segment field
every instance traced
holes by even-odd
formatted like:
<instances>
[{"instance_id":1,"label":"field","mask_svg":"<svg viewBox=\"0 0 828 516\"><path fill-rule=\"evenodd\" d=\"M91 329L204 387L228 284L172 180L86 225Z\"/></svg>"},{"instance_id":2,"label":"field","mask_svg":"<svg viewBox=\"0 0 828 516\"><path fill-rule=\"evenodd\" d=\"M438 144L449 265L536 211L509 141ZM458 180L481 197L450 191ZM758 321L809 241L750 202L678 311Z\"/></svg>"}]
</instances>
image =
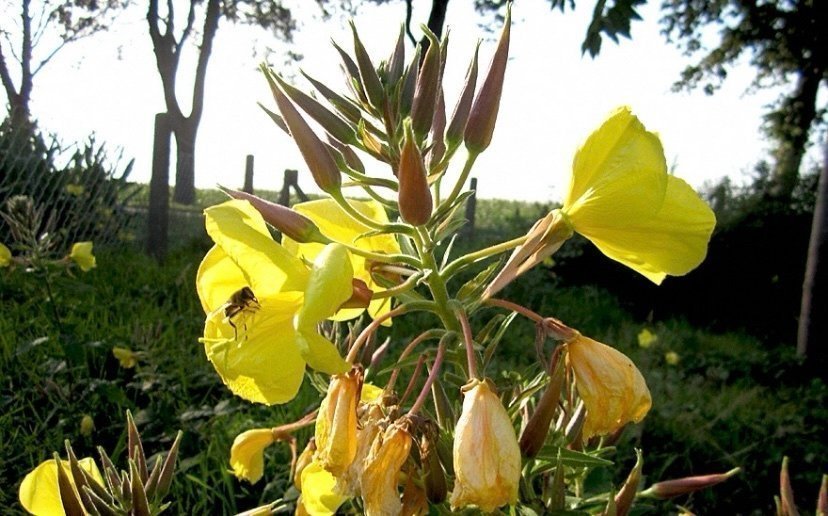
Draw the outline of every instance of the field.
<instances>
[{"instance_id":1,"label":"field","mask_svg":"<svg viewBox=\"0 0 828 516\"><path fill-rule=\"evenodd\" d=\"M195 269L209 245L196 215L176 226L175 247L161 266L143 255L134 243L96 250L98 268L50 283L32 272L0 270L0 506L18 514L17 489L24 474L70 440L79 456L91 456L100 444L115 458L125 454L124 412L132 410L149 454L166 450L178 429L185 431L179 471L173 486L171 514L232 514L284 496L289 489L287 445L272 446L267 453L265 479L255 486L240 482L227 470L230 445L238 432L254 427L274 425L299 418L320 394L306 381L299 399L286 407L256 407L230 395L206 359L198 341L204 320L194 289ZM647 420L624 431L614 458L626 472L634 461L633 446L645 449L644 471L648 481L743 468L741 474L723 485L677 502L701 514L770 514L783 455L791 457L792 479L802 508L813 507L828 452L824 431L828 426L828 389L823 381L800 374L789 342L763 341L746 333L715 333L685 319L637 317L619 293L588 285L563 284L552 265L532 271L524 281L506 291L506 296L536 308L539 313L552 315L629 354L645 375L655 403ZM485 200L479 204L477 228L469 247L522 234L535 218L549 210L546 206ZM533 325L517 319L499 347L497 359L519 371L533 359ZM114 347L128 348L138 354L135 367L125 367L111 354ZM412 335L410 323L394 324L391 343L398 348ZM659 337L650 347L640 347L637 336L645 327ZM90 435L81 435L81 419L88 414L95 421ZM611 479L590 477L590 482L606 482ZM667 509L655 505L653 514Z\"/></svg>"}]
</instances>

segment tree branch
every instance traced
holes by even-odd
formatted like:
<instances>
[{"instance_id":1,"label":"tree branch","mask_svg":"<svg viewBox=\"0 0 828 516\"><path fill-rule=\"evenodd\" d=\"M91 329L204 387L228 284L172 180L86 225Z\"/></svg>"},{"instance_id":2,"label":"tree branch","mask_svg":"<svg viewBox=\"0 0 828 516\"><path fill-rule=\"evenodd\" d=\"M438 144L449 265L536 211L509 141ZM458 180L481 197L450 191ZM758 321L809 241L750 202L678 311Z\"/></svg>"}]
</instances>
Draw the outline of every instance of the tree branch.
<instances>
[{"instance_id":1,"label":"tree branch","mask_svg":"<svg viewBox=\"0 0 828 516\"><path fill-rule=\"evenodd\" d=\"M220 4L220 0L208 0L201 46L200 48L194 84L191 113L187 120L197 125L203 110L203 106L207 65L212 49L213 40L218 28L219 19L221 15Z\"/></svg>"},{"instance_id":2,"label":"tree branch","mask_svg":"<svg viewBox=\"0 0 828 516\"><path fill-rule=\"evenodd\" d=\"M14 86L2 49L2 45L0 45L0 80L2 83L10 103L18 94Z\"/></svg>"}]
</instances>

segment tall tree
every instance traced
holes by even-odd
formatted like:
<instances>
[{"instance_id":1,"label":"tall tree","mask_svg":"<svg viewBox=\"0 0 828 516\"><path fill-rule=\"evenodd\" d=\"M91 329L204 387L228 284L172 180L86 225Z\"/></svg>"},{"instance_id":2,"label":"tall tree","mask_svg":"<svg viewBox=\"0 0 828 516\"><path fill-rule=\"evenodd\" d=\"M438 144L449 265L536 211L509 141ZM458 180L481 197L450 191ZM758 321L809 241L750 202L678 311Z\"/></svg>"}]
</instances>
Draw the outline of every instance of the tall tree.
<instances>
[{"instance_id":1,"label":"tall tree","mask_svg":"<svg viewBox=\"0 0 828 516\"><path fill-rule=\"evenodd\" d=\"M177 153L176 166L176 183L173 200L185 204L191 204L195 199L195 148L197 132L203 112L206 74L214 40L221 19L255 25L271 31L278 37L289 41L295 25L289 9L283 6L280 0L206 0L206 5L200 0L190 0L186 20L182 30L177 33L174 0L168 0L162 8L158 0L149 0L147 19L158 70L160 74L166 107L172 132L175 137ZM194 74L190 112L185 114L176 90L180 60L188 40L195 32L196 21L199 17L203 19L196 66Z\"/></svg>"},{"instance_id":2,"label":"tall tree","mask_svg":"<svg viewBox=\"0 0 828 516\"><path fill-rule=\"evenodd\" d=\"M36 75L68 44L109 28L117 12L128 4L128 0L35 0L20 0L18 4L9 0L4 9L9 16L0 27L0 79L6 94L11 122L16 126L32 126L32 115L30 105ZM10 12L19 4L19 15L16 25ZM19 74L12 68L19 68ZM16 82L13 74L18 76Z\"/></svg>"}]
</instances>

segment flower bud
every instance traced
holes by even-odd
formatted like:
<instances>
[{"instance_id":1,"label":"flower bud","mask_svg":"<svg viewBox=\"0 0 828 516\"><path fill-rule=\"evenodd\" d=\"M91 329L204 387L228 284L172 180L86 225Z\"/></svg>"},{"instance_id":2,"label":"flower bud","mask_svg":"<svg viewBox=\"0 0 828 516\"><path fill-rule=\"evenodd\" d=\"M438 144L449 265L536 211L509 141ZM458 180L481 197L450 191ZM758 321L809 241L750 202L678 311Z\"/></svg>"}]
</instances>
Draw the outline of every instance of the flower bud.
<instances>
[{"instance_id":1,"label":"flower bud","mask_svg":"<svg viewBox=\"0 0 828 516\"><path fill-rule=\"evenodd\" d=\"M524 456L534 457L544 444L549 431L552 420L559 404L565 377L564 363L559 354L556 354L556 362L551 374L549 383L537 404L534 412L527 423L520 438L520 448Z\"/></svg>"},{"instance_id":2,"label":"flower bud","mask_svg":"<svg viewBox=\"0 0 828 516\"><path fill-rule=\"evenodd\" d=\"M414 133L417 137L418 141L422 141L431 129L438 93L440 89L441 50L439 42L435 35L428 29L424 28L425 35L429 42L428 48L419 71L411 110L412 128Z\"/></svg>"},{"instance_id":3,"label":"flower bud","mask_svg":"<svg viewBox=\"0 0 828 516\"><path fill-rule=\"evenodd\" d=\"M454 470L456 478L450 501L452 510L475 504L482 512L491 512L503 505L516 503L521 469L521 456L515 432L510 419L498 396L491 389L488 382L475 379L463 387L465 396L461 415L455 428L453 455Z\"/></svg>"},{"instance_id":4,"label":"flower bud","mask_svg":"<svg viewBox=\"0 0 828 516\"><path fill-rule=\"evenodd\" d=\"M384 93L381 82L366 50L359 37L354 23L350 23L352 31L354 44L354 50L360 78L364 89L370 103L373 107L378 109L382 106L384 99Z\"/></svg>"},{"instance_id":5,"label":"flower bud","mask_svg":"<svg viewBox=\"0 0 828 516\"><path fill-rule=\"evenodd\" d=\"M659 482L650 486L650 487L640 493L640 496L664 500L687 494L713 486L726 480L739 473L741 469L737 467L725 473L686 477Z\"/></svg>"},{"instance_id":6,"label":"flower bud","mask_svg":"<svg viewBox=\"0 0 828 516\"><path fill-rule=\"evenodd\" d=\"M780 500L781 516L800 516L794 499L794 495L791 484L788 466L789 459L786 455L783 459L780 474Z\"/></svg>"},{"instance_id":7,"label":"flower bud","mask_svg":"<svg viewBox=\"0 0 828 516\"><path fill-rule=\"evenodd\" d=\"M407 426L406 420L400 420L389 426L384 432L375 438L365 462L365 467L362 478L362 495L366 516L380 516L392 514L400 514L402 507L398 490L398 476L409 455L412 441Z\"/></svg>"},{"instance_id":8,"label":"flower bud","mask_svg":"<svg viewBox=\"0 0 828 516\"><path fill-rule=\"evenodd\" d=\"M405 126L405 137L401 154L398 172L399 186L398 201L401 218L406 222L418 226L427 223L432 213L433 203L427 179L427 175L422 156L414 137L411 124L406 121Z\"/></svg>"},{"instance_id":9,"label":"flower bud","mask_svg":"<svg viewBox=\"0 0 828 516\"><path fill-rule=\"evenodd\" d=\"M315 134L290 101L280 89L273 77L273 73L264 64L261 68L267 79L279 110L317 185L326 193L332 193L340 190L341 182L340 173L324 144Z\"/></svg>"},{"instance_id":10,"label":"flower bud","mask_svg":"<svg viewBox=\"0 0 828 516\"><path fill-rule=\"evenodd\" d=\"M587 411L582 434L584 442L595 435L608 435L630 422L639 422L645 417L651 406L652 400L644 378L630 359L622 353L608 346L578 334L567 343L567 363L574 373L577 391L583 401Z\"/></svg>"},{"instance_id":11,"label":"flower bud","mask_svg":"<svg viewBox=\"0 0 828 516\"><path fill-rule=\"evenodd\" d=\"M510 37L511 7L507 4L507 12L502 33L486 77L474 102L465 128L464 141L469 151L479 153L484 151L489 145L491 141L498 113L508 56Z\"/></svg>"},{"instance_id":12,"label":"flower bud","mask_svg":"<svg viewBox=\"0 0 828 516\"><path fill-rule=\"evenodd\" d=\"M450 152L454 150L462 141L475 92L478 70L478 62L479 42L475 49L474 55L470 64L467 72L464 86L455 106L450 122L445 134L445 142Z\"/></svg>"},{"instance_id":13,"label":"flower bud","mask_svg":"<svg viewBox=\"0 0 828 516\"><path fill-rule=\"evenodd\" d=\"M362 117L360 108L353 102L338 94L329 88L323 83L312 77L303 71L301 71L302 75L308 80L319 93L339 111L339 113L352 122L357 123Z\"/></svg>"},{"instance_id":14,"label":"flower bud","mask_svg":"<svg viewBox=\"0 0 828 516\"><path fill-rule=\"evenodd\" d=\"M364 281L355 278L352 280L353 286L353 292L350 298L340 306L340 309L351 308L366 308L369 306L373 296L373 292Z\"/></svg>"},{"instance_id":15,"label":"flower bud","mask_svg":"<svg viewBox=\"0 0 828 516\"><path fill-rule=\"evenodd\" d=\"M346 165L355 170L361 173L365 173L365 167L359 157L350 146L337 141L333 138L329 138L329 141L334 148L340 153Z\"/></svg>"},{"instance_id":16,"label":"flower bud","mask_svg":"<svg viewBox=\"0 0 828 516\"><path fill-rule=\"evenodd\" d=\"M411 62L409 65L403 78L402 88L400 94L400 112L401 116L409 115L411 112L419 71L418 66L420 62L421 47L418 44Z\"/></svg>"},{"instance_id":17,"label":"flower bud","mask_svg":"<svg viewBox=\"0 0 828 516\"><path fill-rule=\"evenodd\" d=\"M69 254L69 258L74 261L83 272L87 272L96 266L96 258L92 253L93 247L93 243L89 241L74 243Z\"/></svg>"},{"instance_id":18,"label":"flower bud","mask_svg":"<svg viewBox=\"0 0 828 516\"><path fill-rule=\"evenodd\" d=\"M323 235L317 225L303 215L289 208L248 193L220 187L226 194L235 199L248 201L262 216L265 221L283 234L295 241L302 243L320 243L326 245L332 241Z\"/></svg>"},{"instance_id":19,"label":"flower bud","mask_svg":"<svg viewBox=\"0 0 828 516\"><path fill-rule=\"evenodd\" d=\"M641 473L643 465L643 460L641 451L636 448L636 462L634 466L621 489L616 494L614 498L615 514L618 516L626 516L629 512L635 499L641 477Z\"/></svg>"},{"instance_id":20,"label":"flower bud","mask_svg":"<svg viewBox=\"0 0 828 516\"><path fill-rule=\"evenodd\" d=\"M11 264L12 259L12 255L10 249L0 242L0 268L7 267Z\"/></svg>"},{"instance_id":21,"label":"flower bud","mask_svg":"<svg viewBox=\"0 0 828 516\"><path fill-rule=\"evenodd\" d=\"M387 74L388 84L393 87L402 77L404 71L405 61L405 26L401 25L397 41L396 42L394 51L388 61Z\"/></svg>"},{"instance_id":22,"label":"flower bud","mask_svg":"<svg viewBox=\"0 0 828 516\"><path fill-rule=\"evenodd\" d=\"M823 474L822 479L821 486L818 495L816 515L819 516L828 516L828 474Z\"/></svg>"},{"instance_id":23,"label":"flower bud","mask_svg":"<svg viewBox=\"0 0 828 516\"><path fill-rule=\"evenodd\" d=\"M274 433L272 428L260 428L246 431L240 434L235 438L231 449L230 464L236 477L247 481L253 484L259 481L263 475L264 465L264 450L276 441Z\"/></svg>"},{"instance_id":24,"label":"flower bud","mask_svg":"<svg viewBox=\"0 0 828 516\"><path fill-rule=\"evenodd\" d=\"M353 368L350 372L332 376L327 393L320 406L316 422L315 434L317 450L315 460L326 470L336 476L341 476L351 464L356 454L357 442L357 414L356 409L362 384L362 371L358 368Z\"/></svg>"},{"instance_id":25,"label":"flower bud","mask_svg":"<svg viewBox=\"0 0 828 516\"><path fill-rule=\"evenodd\" d=\"M284 81L279 75L274 73L272 76L278 83L282 90L303 110L312 118L321 125L324 130L339 141L347 144L356 142L356 137L354 129L350 125L313 98Z\"/></svg>"}]
</instances>

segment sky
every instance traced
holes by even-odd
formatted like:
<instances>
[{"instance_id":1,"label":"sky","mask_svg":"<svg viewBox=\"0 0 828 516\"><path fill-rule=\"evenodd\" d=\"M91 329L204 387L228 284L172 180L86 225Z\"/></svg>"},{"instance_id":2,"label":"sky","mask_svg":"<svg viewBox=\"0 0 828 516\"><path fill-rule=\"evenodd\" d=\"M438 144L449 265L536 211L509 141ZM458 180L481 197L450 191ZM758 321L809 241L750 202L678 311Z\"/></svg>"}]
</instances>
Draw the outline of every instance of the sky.
<instances>
[{"instance_id":1,"label":"sky","mask_svg":"<svg viewBox=\"0 0 828 516\"><path fill-rule=\"evenodd\" d=\"M478 178L478 195L483 198L503 198L542 202L559 201L567 184L573 155L580 144L616 106L629 105L648 129L660 134L668 163L677 175L697 187L727 175L738 183L746 181L751 165L767 155L768 147L761 134L762 113L780 90L748 92L753 75L746 62L732 70L723 88L711 97L699 91L674 93L670 88L689 61L659 33L657 3L651 2L640 11L645 21L633 22L632 38L617 45L605 38L601 54L593 60L579 51L593 6L583 0L574 12L551 11L546 0L522 0L513 7L512 45L499 117L492 145L478 160L472 175ZM114 155L122 150L121 168L131 158L136 159L131 178L145 183L150 177L154 114L164 111L162 92L143 10L134 8L121 14L114 29L68 46L36 76L31 109L43 130L57 134L63 142L81 141L93 133ZM285 44L258 30L221 22L208 69L205 106L196 147L196 185L241 187L246 154L255 155L255 189L279 189L284 168L300 169L300 185L307 191L316 191L300 156L287 135L281 132L255 103L275 106L258 66L268 48L286 48ZM321 21L315 1L294 0L294 12L300 24L292 49L305 56L298 65L285 67L279 54L270 58L278 71L295 76L299 67L339 92L345 89L331 37L347 49L352 43L344 16ZM478 26L493 19L476 14L470 0L452 0L445 20L451 34L444 86L449 114L457 97L477 38L485 38L480 52L481 81L495 47L494 36ZM376 62L390 54L405 13L403 1L383 6L366 5L353 18L369 53ZM178 86L183 98L189 99L195 60L195 50L190 47L181 65ZM429 2L415 1L414 21L425 22ZM389 175L388 168L368 168L377 175ZM308 92L310 85L297 79L295 83ZM463 166L460 154L453 168Z\"/></svg>"}]
</instances>

